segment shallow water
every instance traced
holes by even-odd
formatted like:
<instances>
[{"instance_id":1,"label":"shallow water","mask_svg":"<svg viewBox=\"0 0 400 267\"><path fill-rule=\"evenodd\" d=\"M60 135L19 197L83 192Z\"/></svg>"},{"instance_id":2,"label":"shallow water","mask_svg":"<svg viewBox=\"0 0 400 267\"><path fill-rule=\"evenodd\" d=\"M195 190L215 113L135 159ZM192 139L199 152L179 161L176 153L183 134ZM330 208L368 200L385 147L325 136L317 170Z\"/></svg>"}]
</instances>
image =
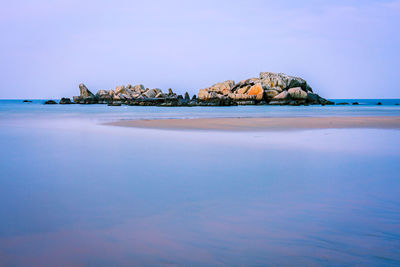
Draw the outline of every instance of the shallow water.
<instances>
[{"instance_id":1,"label":"shallow water","mask_svg":"<svg viewBox=\"0 0 400 267\"><path fill-rule=\"evenodd\" d=\"M0 102L0 229L0 265L23 266L130 266L134 265L225 266L305 265L310 266L400 266L400 131L364 129L340 130L333 129L302 131L253 133L164 131L104 126L100 122L117 119L170 117L255 116L278 114L313 116L358 114L363 115L398 114L398 106L332 107L296 107L275 107L271 110L266 107L190 108L123 107L87 106L49 106Z\"/></svg>"},{"instance_id":2,"label":"shallow water","mask_svg":"<svg viewBox=\"0 0 400 267\"><path fill-rule=\"evenodd\" d=\"M242 106L220 107L154 107L128 106L124 105L117 107L110 107L106 105L43 105L44 100L33 100L33 103L24 103L20 100L0 100L0 120L29 119L33 120L38 119L57 119L61 118L86 119L100 121L110 121L122 119L143 119L166 118L199 118L222 117L264 117L325 116L400 116L400 99L333 99L336 103L345 102L357 102L361 105L344 105L322 106L318 105L304 106ZM375 104L379 101L384 105L379 106Z\"/></svg>"}]
</instances>

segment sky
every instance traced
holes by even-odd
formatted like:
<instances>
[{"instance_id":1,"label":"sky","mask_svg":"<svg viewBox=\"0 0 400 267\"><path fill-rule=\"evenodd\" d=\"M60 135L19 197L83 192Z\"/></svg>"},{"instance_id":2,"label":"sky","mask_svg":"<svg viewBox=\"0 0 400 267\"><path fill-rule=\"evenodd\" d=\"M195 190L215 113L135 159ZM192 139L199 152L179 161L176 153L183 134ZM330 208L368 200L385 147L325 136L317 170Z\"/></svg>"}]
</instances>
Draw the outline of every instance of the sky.
<instances>
[{"instance_id":1,"label":"sky","mask_svg":"<svg viewBox=\"0 0 400 267\"><path fill-rule=\"evenodd\" d=\"M78 84L84 82L92 92L102 89L114 89L117 85L142 84L150 88L172 89L180 94L186 91L192 94L217 82L231 79L236 81L258 76L261 71L281 72L305 78L316 92L327 98L400 98L400 93L398 80L400 67L400 0L336 0L270 1L266 0L230 1L205 0L199 1L127 1L27 0L3 1L0 13L0 99L27 98L39 99L69 97L79 94Z\"/></svg>"}]
</instances>

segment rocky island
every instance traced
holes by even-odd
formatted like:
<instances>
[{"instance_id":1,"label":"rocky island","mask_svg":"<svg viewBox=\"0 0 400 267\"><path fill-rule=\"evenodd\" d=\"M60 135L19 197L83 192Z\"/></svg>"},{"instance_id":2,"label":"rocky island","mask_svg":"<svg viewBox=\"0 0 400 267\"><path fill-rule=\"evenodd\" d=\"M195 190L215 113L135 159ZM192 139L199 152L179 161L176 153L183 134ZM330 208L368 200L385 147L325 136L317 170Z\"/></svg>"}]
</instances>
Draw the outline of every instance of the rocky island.
<instances>
[{"instance_id":1,"label":"rocky island","mask_svg":"<svg viewBox=\"0 0 400 267\"><path fill-rule=\"evenodd\" d=\"M221 106L244 105L329 105L334 103L323 98L316 94L310 86L304 79L280 73L266 72L261 72L258 78L249 78L236 83L232 80L217 83L209 87L199 90L197 98L194 94L191 98L187 92L184 96L175 94L170 88L166 94L160 89L156 88L152 89L146 88L142 84L136 85L118 86L113 90L99 90L95 95L83 84L79 84L80 96L74 96L72 101L68 98L62 98L58 104L107 104L111 106L126 105L155 106Z\"/></svg>"}]
</instances>

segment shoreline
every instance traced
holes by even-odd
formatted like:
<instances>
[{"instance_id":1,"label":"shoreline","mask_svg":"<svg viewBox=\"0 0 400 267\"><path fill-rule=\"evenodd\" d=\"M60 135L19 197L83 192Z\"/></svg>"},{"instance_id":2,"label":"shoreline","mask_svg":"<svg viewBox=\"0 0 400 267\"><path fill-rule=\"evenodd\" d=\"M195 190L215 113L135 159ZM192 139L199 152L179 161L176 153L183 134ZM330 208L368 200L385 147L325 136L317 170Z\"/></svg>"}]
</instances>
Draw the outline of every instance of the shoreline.
<instances>
[{"instance_id":1,"label":"shoreline","mask_svg":"<svg viewBox=\"0 0 400 267\"><path fill-rule=\"evenodd\" d=\"M139 128L165 130L198 130L221 131L276 131L299 130L324 129L352 129L356 128L385 129L400 129L400 116L380 116L358 117L273 117L251 118L207 118L185 119L177 119L125 120L103 124L114 126Z\"/></svg>"}]
</instances>

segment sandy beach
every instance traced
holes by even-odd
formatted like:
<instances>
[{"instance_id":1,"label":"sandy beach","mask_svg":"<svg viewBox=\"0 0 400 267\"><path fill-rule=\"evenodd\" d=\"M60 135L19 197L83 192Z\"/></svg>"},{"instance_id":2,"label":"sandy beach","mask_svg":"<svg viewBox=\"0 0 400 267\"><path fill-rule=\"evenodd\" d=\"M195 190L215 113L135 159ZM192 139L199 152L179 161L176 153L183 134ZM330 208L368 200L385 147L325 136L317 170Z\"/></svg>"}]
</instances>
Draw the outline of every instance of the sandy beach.
<instances>
[{"instance_id":1,"label":"sandy beach","mask_svg":"<svg viewBox=\"0 0 400 267\"><path fill-rule=\"evenodd\" d=\"M373 117L296 117L274 118L212 118L190 119L166 119L144 120L124 120L105 124L107 125L142 128L176 130L206 130L229 131L274 131L291 130L324 129L366 128L385 129L400 129L400 116L375 116Z\"/></svg>"}]
</instances>

